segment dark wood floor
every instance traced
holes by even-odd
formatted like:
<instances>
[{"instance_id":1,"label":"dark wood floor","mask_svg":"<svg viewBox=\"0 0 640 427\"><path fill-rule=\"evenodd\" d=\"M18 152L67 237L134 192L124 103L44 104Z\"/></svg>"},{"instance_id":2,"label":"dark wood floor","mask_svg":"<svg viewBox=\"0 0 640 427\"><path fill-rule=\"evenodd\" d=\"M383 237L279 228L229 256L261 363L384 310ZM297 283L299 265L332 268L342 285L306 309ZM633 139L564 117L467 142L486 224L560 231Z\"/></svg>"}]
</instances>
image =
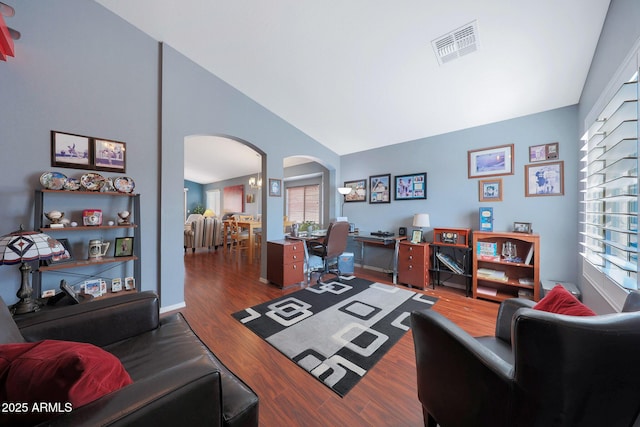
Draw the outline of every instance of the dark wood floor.
<instances>
[{"instance_id":1,"label":"dark wood floor","mask_svg":"<svg viewBox=\"0 0 640 427\"><path fill-rule=\"evenodd\" d=\"M222 362L253 388L260 398L260 425L265 427L278 426L418 426L423 425L421 407L417 398L413 342L411 332L407 333L383 358L343 399L292 362L233 318L232 313L300 289L296 287L285 290L259 281L259 267L257 262L249 266L244 260L234 261L220 249L215 251L200 250L195 253L185 254L185 291L186 307L182 311L195 330ZM433 309L448 317L474 336L493 334L498 304L466 298L463 291L439 286L435 291L430 289L423 292L440 298ZM383 273L356 268L356 276L390 284L390 276Z\"/></svg>"}]
</instances>

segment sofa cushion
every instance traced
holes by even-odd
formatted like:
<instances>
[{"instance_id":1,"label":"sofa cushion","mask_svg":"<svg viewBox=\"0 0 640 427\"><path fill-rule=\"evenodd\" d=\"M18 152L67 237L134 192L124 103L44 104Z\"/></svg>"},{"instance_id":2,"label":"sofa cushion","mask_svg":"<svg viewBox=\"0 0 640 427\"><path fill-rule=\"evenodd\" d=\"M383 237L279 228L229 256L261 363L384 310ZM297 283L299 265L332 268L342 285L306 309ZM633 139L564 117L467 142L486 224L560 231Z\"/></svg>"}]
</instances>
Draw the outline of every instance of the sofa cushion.
<instances>
[{"instance_id":1,"label":"sofa cushion","mask_svg":"<svg viewBox=\"0 0 640 427\"><path fill-rule=\"evenodd\" d=\"M556 285L548 294L533 307L535 309L560 314L579 316L593 316L597 314L590 309L590 308L583 304L574 296L561 285Z\"/></svg>"},{"instance_id":2,"label":"sofa cushion","mask_svg":"<svg viewBox=\"0 0 640 427\"><path fill-rule=\"evenodd\" d=\"M13 414L18 418L8 421L24 423L27 419L31 422L43 421L88 403L132 383L130 376L115 356L91 344L52 340L46 340L32 343L4 344L0 346L0 401L28 403L27 414ZM33 405L44 404L54 405L60 403L57 407L49 407L42 411L33 410Z\"/></svg>"}]
</instances>

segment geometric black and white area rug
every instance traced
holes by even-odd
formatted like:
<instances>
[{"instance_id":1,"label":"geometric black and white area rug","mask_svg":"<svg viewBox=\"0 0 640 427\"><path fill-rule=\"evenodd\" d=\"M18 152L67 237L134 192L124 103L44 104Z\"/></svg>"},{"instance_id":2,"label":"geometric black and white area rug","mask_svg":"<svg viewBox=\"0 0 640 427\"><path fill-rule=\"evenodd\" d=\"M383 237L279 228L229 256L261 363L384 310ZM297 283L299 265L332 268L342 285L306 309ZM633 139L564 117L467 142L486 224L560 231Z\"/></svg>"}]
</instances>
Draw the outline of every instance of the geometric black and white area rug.
<instances>
[{"instance_id":1,"label":"geometric black and white area rug","mask_svg":"<svg viewBox=\"0 0 640 427\"><path fill-rule=\"evenodd\" d=\"M313 285L285 296L232 314L232 316L338 394L344 397L357 383L410 328L410 312L430 308L438 299L405 289L357 278Z\"/></svg>"}]
</instances>

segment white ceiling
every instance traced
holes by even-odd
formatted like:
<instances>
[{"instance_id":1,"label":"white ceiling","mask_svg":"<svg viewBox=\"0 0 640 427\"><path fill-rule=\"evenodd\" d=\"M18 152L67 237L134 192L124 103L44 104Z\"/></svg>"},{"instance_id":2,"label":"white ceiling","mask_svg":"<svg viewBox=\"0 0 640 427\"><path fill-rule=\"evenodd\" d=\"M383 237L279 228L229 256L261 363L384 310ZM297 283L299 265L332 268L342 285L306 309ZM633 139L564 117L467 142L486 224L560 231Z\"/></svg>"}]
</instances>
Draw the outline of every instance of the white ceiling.
<instances>
[{"instance_id":1,"label":"white ceiling","mask_svg":"<svg viewBox=\"0 0 640 427\"><path fill-rule=\"evenodd\" d=\"M340 155L431 136L575 104L579 99L610 0L547 0L525 1L501 0L321 0L234 0L95 0L157 40L165 42L299 129ZM431 45L432 40L475 20L477 20L479 51L440 66Z\"/></svg>"}]
</instances>

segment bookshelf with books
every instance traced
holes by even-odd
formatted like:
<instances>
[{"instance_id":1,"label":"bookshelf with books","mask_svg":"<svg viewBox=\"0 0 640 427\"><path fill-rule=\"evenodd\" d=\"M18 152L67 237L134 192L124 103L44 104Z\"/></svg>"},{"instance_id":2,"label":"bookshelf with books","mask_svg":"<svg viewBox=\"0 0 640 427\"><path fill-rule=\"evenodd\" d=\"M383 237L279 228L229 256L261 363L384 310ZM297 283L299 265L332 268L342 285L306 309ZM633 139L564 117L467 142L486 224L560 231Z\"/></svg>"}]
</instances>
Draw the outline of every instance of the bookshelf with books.
<instances>
[{"instance_id":1,"label":"bookshelf with books","mask_svg":"<svg viewBox=\"0 0 640 427\"><path fill-rule=\"evenodd\" d=\"M540 297L539 283L540 237L536 234L505 232L487 232L477 231L473 233L472 292L474 298L481 298L499 302L507 298L524 297L537 301Z\"/></svg>"}]
</instances>

